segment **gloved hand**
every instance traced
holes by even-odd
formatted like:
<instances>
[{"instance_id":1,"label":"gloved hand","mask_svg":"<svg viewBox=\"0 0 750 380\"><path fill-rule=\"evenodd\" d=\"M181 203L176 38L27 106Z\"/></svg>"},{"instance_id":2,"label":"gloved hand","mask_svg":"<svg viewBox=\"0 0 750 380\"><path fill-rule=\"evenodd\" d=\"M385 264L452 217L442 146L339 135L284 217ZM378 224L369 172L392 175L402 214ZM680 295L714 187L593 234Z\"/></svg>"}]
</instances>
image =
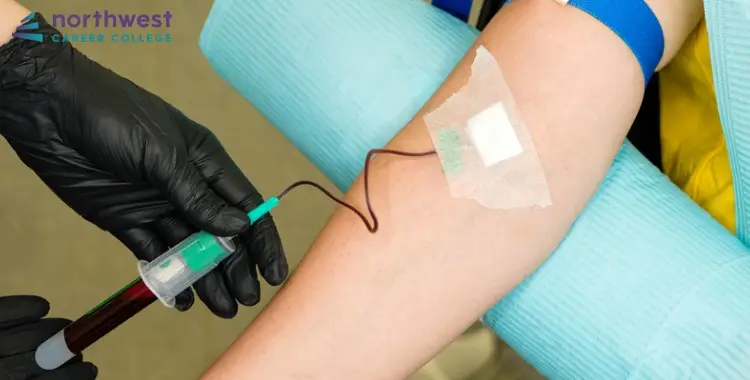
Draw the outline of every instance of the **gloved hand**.
<instances>
[{"instance_id":1,"label":"gloved hand","mask_svg":"<svg viewBox=\"0 0 750 380\"><path fill-rule=\"evenodd\" d=\"M37 174L58 197L87 220L110 232L134 252L139 259L151 260L199 229L221 236L240 235L235 241L238 250L219 267L194 285L197 294L213 313L224 318L231 318L237 313L238 303L250 306L259 302L260 290L256 266L269 284L278 285L287 277L288 266L274 222L268 215L251 226L245 213L263 202L261 195L236 165L211 131L192 120L162 99L89 59L66 42L54 42L51 36L59 33L37 13L30 22L39 22L39 29L33 31L44 35L43 43L15 38L0 48L0 131L23 162ZM193 294L189 290L177 297L177 309L187 310L193 303Z\"/></svg>"},{"instance_id":2,"label":"gloved hand","mask_svg":"<svg viewBox=\"0 0 750 380\"><path fill-rule=\"evenodd\" d=\"M45 299L35 296L8 296L0 298L0 379L7 380L94 380L97 376L97 367L90 363L82 361L82 357L77 357L54 371L45 371L37 366L34 356L36 348L43 342L68 325L72 321L56 318L44 318L49 311L49 304Z\"/></svg>"}]
</instances>

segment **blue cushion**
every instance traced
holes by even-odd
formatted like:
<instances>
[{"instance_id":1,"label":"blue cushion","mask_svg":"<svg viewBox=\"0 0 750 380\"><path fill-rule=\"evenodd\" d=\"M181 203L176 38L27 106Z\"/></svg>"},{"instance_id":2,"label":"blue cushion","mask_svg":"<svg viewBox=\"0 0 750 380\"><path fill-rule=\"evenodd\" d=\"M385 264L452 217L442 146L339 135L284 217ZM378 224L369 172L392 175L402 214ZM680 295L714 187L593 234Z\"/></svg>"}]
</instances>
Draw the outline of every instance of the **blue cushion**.
<instances>
[{"instance_id":1,"label":"blue cushion","mask_svg":"<svg viewBox=\"0 0 750 380\"><path fill-rule=\"evenodd\" d=\"M566 379L739 379L750 373L750 360L744 360L750 351L750 262L747 249L660 173L629 143L624 144L600 189L554 254L530 277L488 312L483 320L545 376ZM216 71L261 112L343 191L361 170L367 150L385 145L417 112L470 47L478 32L459 20L418 0L216 0L201 36L200 47Z\"/></svg>"}]
</instances>

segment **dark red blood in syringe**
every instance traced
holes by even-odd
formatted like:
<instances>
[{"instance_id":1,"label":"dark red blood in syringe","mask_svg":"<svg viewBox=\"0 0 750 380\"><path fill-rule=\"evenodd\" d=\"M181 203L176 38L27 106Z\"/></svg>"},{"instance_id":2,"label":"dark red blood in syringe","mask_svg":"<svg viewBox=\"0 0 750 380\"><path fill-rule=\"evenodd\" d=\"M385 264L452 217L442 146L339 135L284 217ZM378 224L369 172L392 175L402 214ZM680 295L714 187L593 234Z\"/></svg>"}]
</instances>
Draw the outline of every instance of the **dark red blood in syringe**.
<instances>
[{"instance_id":1,"label":"dark red blood in syringe","mask_svg":"<svg viewBox=\"0 0 750 380\"><path fill-rule=\"evenodd\" d=\"M99 339L158 299L145 284L142 279L138 279L127 286L65 328L64 333L65 340L70 351L75 353L81 352Z\"/></svg>"}]
</instances>

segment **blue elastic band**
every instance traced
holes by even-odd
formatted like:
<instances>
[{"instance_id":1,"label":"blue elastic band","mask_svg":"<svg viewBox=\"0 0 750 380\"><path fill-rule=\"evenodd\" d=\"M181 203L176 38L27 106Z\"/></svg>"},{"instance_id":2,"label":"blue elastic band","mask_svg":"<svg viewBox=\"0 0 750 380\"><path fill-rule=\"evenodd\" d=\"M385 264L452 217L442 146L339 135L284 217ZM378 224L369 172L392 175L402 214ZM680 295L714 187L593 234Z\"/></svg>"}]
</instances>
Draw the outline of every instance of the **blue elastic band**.
<instances>
[{"instance_id":1,"label":"blue elastic band","mask_svg":"<svg viewBox=\"0 0 750 380\"><path fill-rule=\"evenodd\" d=\"M472 0L433 0L432 5L444 11L465 22L468 22L470 16L472 5Z\"/></svg>"},{"instance_id":2,"label":"blue elastic band","mask_svg":"<svg viewBox=\"0 0 750 380\"><path fill-rule=\"evenodd\" d=\"M582 10L598 20L609 28L619 36L633 52L640 64L647 84L655 71L662 57L664 50L664 38L663 31L657 18L644 0L571 0L568 4Z\"/></svg>"}]
</instances>

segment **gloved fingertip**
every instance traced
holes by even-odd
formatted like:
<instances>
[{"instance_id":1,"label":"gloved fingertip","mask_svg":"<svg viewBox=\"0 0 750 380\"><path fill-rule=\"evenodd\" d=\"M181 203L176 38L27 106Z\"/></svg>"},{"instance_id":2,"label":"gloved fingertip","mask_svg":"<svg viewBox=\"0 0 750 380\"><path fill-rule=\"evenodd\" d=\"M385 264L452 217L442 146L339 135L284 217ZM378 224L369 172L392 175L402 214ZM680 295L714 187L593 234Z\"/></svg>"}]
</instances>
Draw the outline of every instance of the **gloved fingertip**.
<instances>
[{"instance_id":1,"label":"gloved fingertip","mask_svg":"<svg viewBox=\"0 0 750 380\"><path fill-rule=\"evenodd\" d=\"M18 295L16 296L8 296L0 297L0 328L3 328L18 324L40 319L47 315L50 309L49 301L41 297L32 295Z\"/></svg>"},{"instance_id":2,"label":"gloved fingertip","mask_svg":"<svg viewBox=\"0 0 750 380\"><path fill-rule=\"evenodd\" d=\"M84 362L80 364L81 368L81 372L82 378L89 379L95 379L98 375L98 367L95 365L89 362Z\"/></svg>"},{"instance_id":3,"label":"gloved fingertip","mask_svg":"<svg viewBox=\"0 0 750 380\"><path fill-rule=\"evenodd\" d=\"M263 276L269 285L276 286L280 285L287 279L288 273L288 264L286 260L278 260L273 264L265 268L264 267ZM284 257L283 255L280 257Z\"/></svg>"},{"instance_id":4,"label":"gloved fingertip","mask_svg":"<svg viewBox=\"0 0 750 380\"><path fill-rule=\"evenodd\" d=\"M89 362L79 362L71 365L70 362L54 371L44 373L34 378L36 380L59 380L64 379L87 380L95 380L98 375L98 368L93 364Z\"/></svg>"},{"instance_id":5,"label":"gloved fingertip","mask_svg":"<svg viewBox=\"0 0 750 380\"><path fill-rule=\"evenodd\" d=\"M232 309L228 309L216 310L218 309L211 310L213 314L223 319L232 319L237 315L238 309L235 303L235 307Z\"/></svg>"},{"instance_id":6,"label":"gloved fingertip","mask_svg":"<svg viewBox=\"0 0 750 380\"><path fill-rule=\"evenodd\" d=\"M238 306L235 298L231 294L227 288L221 273L216 270L214 270L195 283L194 288L198 297L214 315L224 319L230 319L237 315L238 310Z\"/></svg>"},{"instance_id":7,"label":"gloved fingertip","mask_svg":"<svg viewBox=\"0 0 750 380\"><path fill-rule=\"evenodd\" d=\"M232 236L241 234L247 231L250 227L250 221L248 216L241 210L233 207L226 207L216 219L216 226L217 230L212 233L217 235Z\"/></svg>"},{"instance_id":8,"label":"gloved fingertip","mask_svg":"<svg viewBox=\"0 0 750 380\"><path fill-rule=\"evenodd\" d=\"M181 312L187 311L194 305L195 299L193 293L189 288L175 297L175 309Z\"/></svg>"},{"instance_id":9,"label":"gloved fingertip","mask_svg":"<svg viewBox=\"0 0 750 380\"><path fill-rule=\"evenodd\" d=\"M258 304L260 300L260 297L259 292L255 292L257 293L253 293L249 294L242 298L237 300L244 306L254 306Z\"/></svg>"},{"instance_id":10,"label":"gloved fingertip","mask_svg":"<svg viewBox=\"0 0 750 380\"><path fill-rule=\"evenodd\" d=\"M245 306L254 306L260 301L260 283L255 276L248 276L238 280L234 285L238 288L234 290L234 292L236 298L239 303Z\"/></svg>"}]
</instances>

